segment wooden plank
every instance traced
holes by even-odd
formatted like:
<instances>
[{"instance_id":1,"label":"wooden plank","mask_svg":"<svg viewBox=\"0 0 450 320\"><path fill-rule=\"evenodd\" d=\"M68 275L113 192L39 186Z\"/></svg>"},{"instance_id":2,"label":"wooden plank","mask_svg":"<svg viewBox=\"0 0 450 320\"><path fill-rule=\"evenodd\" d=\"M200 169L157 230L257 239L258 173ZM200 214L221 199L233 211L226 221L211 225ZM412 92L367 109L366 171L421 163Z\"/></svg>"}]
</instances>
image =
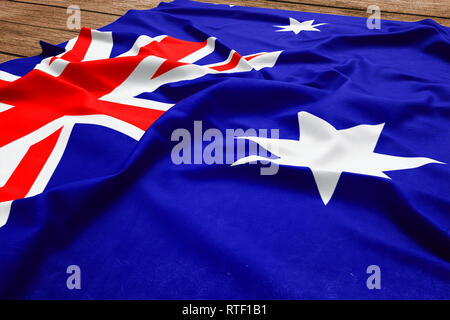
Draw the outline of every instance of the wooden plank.
<instances>
[{"instance_id":1,"label":"wooden plank","mask_svg":"<svg viewBox=\"0 0 450 320\"><path fill-rule=\"evenodd\" d=\"M82 11L86 11L106 13L118 15L120 16L126 13L128 10L133 9L141 10L148 9L155 7L161 2L171 2L168 0L129 0L125 1L119 0L69 0L71 1L63 0L7 0L12 2L33 3L35 4L52 6L66 9L69 5L78 5Z\"/></svg>"},{"instance_id":2,"label":"wooden plank","mask_svg":"<svg viewBox=\"0 0 450 320\"><path fill-rule=\"evenodd\" d=\"M253 7L262 7L276 9L299 11L319 13L352 16L363 17L367 18L370 14L358 9L349 9L329 7L304 4L288 2L255 0L197 0L198 1L213 3L236 5L243 5ZM381 18L386 20L409 21L419 21L425 19L426 17L418 15L394 13L381 12ZM445 26L450 26L450 18L433 18L433 20ZM304 0L309 1L311 0Z\"/></svg>"},{"instance_id":3,"label":"wooden plank","mask_svg":"<svg viewBox=\"0 0 450 320\"><path fill-rule=\"evenodd\" d=\"M60 43L76 36L77 31L68 31L65 26L67 15L65 7L57 7L0 0L3 9L0 15L0 26L3 30L0 34L1 52L29 56L40 52L39 39L53 43ZM257 0L245 0L246 6L252 6L333 14L368 17L368 13L355 9L344 9L294 3ZM103 26L116 19L117 15L97 13L93 11L83 11L82 5L82 25L93 28ZM111 0L111 6L99 4L105 1L95 0L89 1L77 0L81 3L86 4L87 9L95 7L99 10L104 8L108 10L117 12L122 11L124 12L135 3L139 3L138 7L143 8L142 1L134 0L124 3ZM382 13L382 19L409 21L423 20L422 16L387 13ZM208 2L241 5L244 1L240 0L208 0ZM450 26L450 19L440 18L433 19L443 25ZM64 4L66 0L42 0L43 2ZM150 5L156 5L158 1L149 1Z\"/></svg>"},{"instance_id":4,"label":"wooden plank","mask_svg":"<svg viewBox=\"0 0 450 320\"><path fill-rule=\"evenodd\" d=\"M70 2L79 5L82 11L82 25L89 27L97 28L116 19L112 17L107 18L103 15L96 15L91 13L102 11L109 14L121 15L130 9L147 9L158 5L160 1L156 0L133 0L124 2L120 1L94 0L89 1L85 0L75 0ZM207 0L203 2L239 5L301 11L354 16L367 17L366 8L361 6L358 7L354 4L356 0L346 0L354 7L353 9L343 8L338 8L330 6L326 6L303 4L297 0L269 0ZM41 3L56 6L51 9L47 6L39 5L44 10L54 10L57 16L48 15L52 20L61 20L55 24L60 26L65 23L64 18L68 16L65 12L67 5L66 0L24 0L22 1L33 3ZM405 21L418 21L424 19L425 15L417 15L397 13L382 12L382 19ZM450 26L450 18L432 18L441 25ZM324 0L300 0L311 3L317 3ZM34 20L45 24L45 19L36 19ZM330 1L336 5L342 2ZM427 3L435 0L428 0L424 3ZM4 2L18 2L1 0ZM450 10L447 5L447 12ZM4 14L8 10L3 10ZM60 10L64 10L62 15ZM397 9L401 10L404 6Z\"/></svg>"},{"instance_id":5,"label":"wooden plank","mask_svg":"<svg viewBox=\"0 0 450 320\"><path fill-rule=\"evenodd\" d=\"M1 53L0 54L0 63L1 63L14 59L19 58L19 57L7 54Z\"/></svg>"},{"instance_id":6,"label":"wooden plank","mask_svg":"<svg viewBox=\"0 0 450 320\"><path fill-rule=\"evenodd\" d=\"M417 0L413 1L409 0L376 0L378 1L370 0L285 0L292 3L306 4L331 7L357 9L366 11L369 5L376 5L380 7L381 11L396 13L410 14L434 17L450 18L450 1L436 0Z\"/></svg>"},{"instance_id":7,"label":"wooden plank","mask_svg":"<svg viewBox=\"0 0 450 320\"><path fill-rule=\"evenodd\" d=\"M52 43L60 43L75 37L79 33L77 32L51 29L35 26L18 24L4 21L0 21L0 36L1 52L25 56L32 56L40 53L41 49L39 44L39 40L43 40Z\"/></svg>"},{"instance_id":8,"label":"wooden plank","mask_svg":"<svg viewBox=\"0 0 450 320\"><path fill-rule=\"evenodd\" d=\"M16 23L62 30L68 30L67 24L67 20L69 16L65 8L47 6L9 1L1 1L0 21L4 21ZM107 14L91 12L85 12L81 11L81 26L97 29L112 22L118 18L118 16Z\"/></svg>"},{"instance_id":9,"label":"wooden plank","mask_svg":"<svg viewBox=\"0 0 450 320\"><path fill-rule=\"evenodd\" d=\"M390 13L410 14L420 16L450 18L450 1L434 0L379 0L375 1L371 0L224 0L209 0L204 2L218 3L275 8L284 9L290 4L296 4L300 6L306 6L326 8L331 8L327 12L333 12L333 8L348 9L353 9L366 12L368 6L374 4L379 6L386 16ZM162 1L156 0L129 0L125 1L115 0L73 0L69 1L63 0L12 0L22 2L43 4L65 8L69 5L79 5L82 10L122 15L129 9L148 9L156 6ZM318 9L308 11L318 12ZM163 0L166 2L171 2L168 0ZM290 5L290 10L294 10Z\"/></svg>"}]
</instances>

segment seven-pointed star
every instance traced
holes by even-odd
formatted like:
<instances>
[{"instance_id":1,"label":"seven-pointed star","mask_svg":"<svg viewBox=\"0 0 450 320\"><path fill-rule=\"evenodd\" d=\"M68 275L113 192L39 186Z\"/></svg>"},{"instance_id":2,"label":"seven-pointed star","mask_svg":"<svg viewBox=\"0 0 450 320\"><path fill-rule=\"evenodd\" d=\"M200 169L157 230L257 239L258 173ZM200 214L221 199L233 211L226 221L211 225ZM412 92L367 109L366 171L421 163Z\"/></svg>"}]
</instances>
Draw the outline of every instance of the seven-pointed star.
<instances>
[{"instance_id":1,"label":"seven-pointed star","mask_svg":"<svg viewBox=\"0 0 450 320\"><path fill-rule=\"evenodd\" d=\"M374 150L385 123L374 125L360 125L346 129L340 130L335 129L331 124L307 112L299 112L298 117L300 133L300 140L276 139L257 137L238 137L238 139L247 139L255 142L268 151L279 158L271 159L254 155L242 158L231 164L233 166L260 160L269 161L281 165L304 167L310 167L323 202L326 206L332 196L342 172L347 172L391 179L383 172L416 168L431 163L443 163L429 158L419 157L402 157L376 153Z\"/></svg>"},{"instance_id":2,"label":"seven-pointed star","mask_svg":"<svg viewBox=\"0 0 450 320\"><path fill-rule=\"evenodd\" d=\"M274 25L275 27L282 28L281 30L275 30L279 32L286 31L292 31L296 34L300 33L302 31L321 31L315 27L327 24L326 23L322 23L313 25L314 21L315 20L311 20L300 22L293 18L289 18L290 22L290 24L285 26L280 26Z\"/></svg>"}]
</instances>

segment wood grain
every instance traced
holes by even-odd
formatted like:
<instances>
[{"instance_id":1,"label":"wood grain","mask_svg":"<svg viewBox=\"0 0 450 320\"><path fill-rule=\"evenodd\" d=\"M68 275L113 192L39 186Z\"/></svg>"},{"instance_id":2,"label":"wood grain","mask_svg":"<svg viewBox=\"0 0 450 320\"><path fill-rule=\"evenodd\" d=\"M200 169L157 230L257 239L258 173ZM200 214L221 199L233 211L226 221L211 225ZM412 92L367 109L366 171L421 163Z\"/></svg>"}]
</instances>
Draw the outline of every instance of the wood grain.
<instances>
[{"instance_id":1,"label":"wood grain","mask_svg":"<svg viewBox=\"0 0 450 320\"><path fill-rule=\"evenodd\" d=\"M246 1L238 0L197 0L203 2L237 5L242 5L252 7L262 7L274 9L278 9L299 11L320 13L362 17L367 17L371 15L366 12L367 7L363 10L358 9L340 8L297 3L289 2L284 2L269 0L244 0ZM423 15L418 15L398 13L391 13L381 11L381 19L403 21L419 21L428 17ZM439 18L433 17L433 20L445 26L450 26L450 18ZM311 0L304 0L309 1Z\"/></svg>"},{"instance_id":2,"label":"wood grain","mask_svg":"<svg viewBox=\"0 0 450 320\"><path fill-rule=\"evenodd\" d=\"M78 5L81 10L81 24L86 27L93 28L98 28L111 23L131 9L151 9L163 1L155 0L131 0L125 1L115 0L0 0L0 63L13 57L34 55L40 53L39 39L52 43L61 43L76 36L79 30L68 30L66 23L68 17L67 10L68 5ZM366 11L368 5L375 3L382 9L381 15L382 19L406 21L418 21L430 17L437 22L446 26L450 26L450 1L432 0L325 0L197 0L205 2L301 11L352 16L366 17L370 16Z\"/></svg>"},{"instance_id":3,"label":"wood grain","mask_svg":"<svg viewBox=\"0 0 450 320\"><path fill-rule=\"evenodd\" d=\"M70 5L78 5L82 11L87 11L104 13L113 14L120 16L124 14L131 9L139 9L137 10L149 9L157 6L161 2L171 2L168 0L125 0L127 1L119 0L69 0L71 1L63 0L29 0L17 1L13 0L12 2L32 3L42 5L57 7L65 9Z\"/></svg>"},{"instance_id":4,"label":"wood grain","mask_svg":"<svg viewBox=\"0 0 450 320\"><path fill-rule=\"evenodd\" d=\"M9 60L14 59L19 57L11 55L8 54L0 53L0 63L2 63Z\"/></svg>"},{"instance_id":5,"label":"wood grain","mask_svg":"<svg viewBox=\"0 0 450 320\"><path fill-rule=\"evenodd\" d=\"M75 37L79 32L58 30L14 23L4 21L0 21L0 37L1 51L4 53L14 54L26 56L30 56L38 54L41 52L39 42L41 40L52 43L60 43Z\"/></svg>"},{"instance_id":6,"label":"wood grain","mask_svg":"<svg viewBox=\"0 0 450 320\"><path fill-rule=\"evenodd\" d=\"M378 1L370 0L285 0L292 3L305 4L330 7L341 8L359 9L360 10L366 11L369 5L376 5L380 8L382 12L390 12L401 13L434 17L439 17L450 18L450 1L446 0L376 0ZM268 0L271 2L277 2L273 0Z\"/></svg>"},{"instance_id":7,"label":"wood grain","mask_svg":"<svg viewBox=\"0 0 450 320\"><path fill-rule=\"evenodd\" d=\"M19 24L23 24L67 31L67 19L69 15L67 13L66 8L39 5L9 1L3 1L1 4L2 10L0 13L0 20ZM82 26L96 29L115 21L119 16L104 13L88 12L81 11L80 17Z\"/></svg>"}]
</instances>

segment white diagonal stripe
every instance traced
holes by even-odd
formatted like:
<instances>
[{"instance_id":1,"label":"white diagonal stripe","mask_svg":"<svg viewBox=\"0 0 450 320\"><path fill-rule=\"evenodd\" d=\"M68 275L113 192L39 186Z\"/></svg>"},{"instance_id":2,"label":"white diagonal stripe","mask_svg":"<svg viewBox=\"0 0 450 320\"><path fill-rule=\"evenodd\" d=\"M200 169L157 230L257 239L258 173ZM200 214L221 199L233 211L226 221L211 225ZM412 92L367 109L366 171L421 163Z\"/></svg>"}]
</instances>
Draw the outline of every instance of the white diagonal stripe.
<instances>
[{"instance_id":1,"label":"white diagonal stripe","mask_svg":"<svg viewBox=\"0 0 450 320\"><path fill-rule=\"evenodd\" d=\"M96 60L105 59L109 58L113 47L113 43L112 32L102 32L95 30L91 30L91 34L92 40L83 60L81 61L89 61Z\"/></svg>"},{"instance_id":2,"label":"white diagonal stripe","mask_svg":"<svg viewBox=\"0 0 450 320\"><path fill-rule=\"evenodd\" d=\"M0 101L0 113L10 109L14 107L14 106L8 104L2 103Z\"/></svg>"},{"instance_id":3,"label":"white diagonal stripe","mask_svg":"<svg viewBox=\"0 0 450 320\"><path fill-rule=\"evenodd\" d=\"M139 55L138 54L141 48L155 41L159 42L168 36L164 35L158 36L154 38L144 35L138 37L133 46L130 50L116 57L126 57Z\"/></svg>"},{"instance_id":4,"label":"white diagonal stripe","mask_svg":"<svg viewBox=\"0 0 450 320\"><path fill-rule=\"evenodd\" d=\"M193 63L214 52L215 48L215 44L216 38L212 37L211 37L207 39L207 43L204 47L189 55L180 60L179 61L179 62L186 63Z\"/></svg>"},{"instance_id":5,"label":"white diagonal stripe","mask_svg":"<svg viewBox=\"0 0 450 320\"><path fill-rule=\"evenodd\" d=\"M4 226L6 223L9 217L12 201L9 201L5 202L1 202L0 205L0 228Z\"/></svg>"},{"instance_id":6,"label":"white diagonal stripe","mask_svg":"<svg viewBox=\"0 0 450 320\"><path fill-rule=\"evenodd\" d=\"M0 80L5 81L11 82L16 80L20 78L21 77L12 74L5 71L1 71L0 69Z\"/></svg>"}]
</instances>

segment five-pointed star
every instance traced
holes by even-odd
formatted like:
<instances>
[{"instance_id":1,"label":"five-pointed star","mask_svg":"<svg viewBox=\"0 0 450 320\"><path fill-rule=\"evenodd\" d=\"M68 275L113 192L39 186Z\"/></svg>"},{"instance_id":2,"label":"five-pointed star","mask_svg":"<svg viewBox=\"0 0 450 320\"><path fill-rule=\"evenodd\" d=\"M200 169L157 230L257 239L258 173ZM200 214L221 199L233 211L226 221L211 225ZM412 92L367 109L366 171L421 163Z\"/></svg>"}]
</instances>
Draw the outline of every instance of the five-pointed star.
<instances>
[{"instance_id":1,"label":"five-pointed star","mask_svg":"<svg viewBox=\"0 0 450 320\"><path fill-rule=\"evenodd\" d=\"M275 30L279 32L286 31L292 31L296 34L300 33L302 31L321 31L318 29L314 27L317 27L323 25L327 24L326 23L322 23L313 25L314 21L315 20L311 20L300 22L293 18L289 18L290 22L290 24L285 26L280 26L274 25L275 27L282 28L281 30Z\"/></svg>"},{"instance_id":2,"label":"five-pointed star","mask_svg":"<svg viewBox=\"0 0 450 320\"><path fill-rule=\"evenodd\" d=\"M374 150L384 125L359 125L348 129L338 130L327 122L307 112L299 112L298 117L300 132L300 140L275 139L256 137L237 137L241 139L247 139L255 142L279 158L271 159L255 155L242 158L231 164L233 166L260 160L270 161L280 165L307 167L311 169L321 197L325 205L330 201L342 172L348 172L391 179L383 171L388 171L409 169L416 168L431 163L443 163L429 158L419 157L401 157L382 154L374 152Z\"/></svg>"}]
</instances>

